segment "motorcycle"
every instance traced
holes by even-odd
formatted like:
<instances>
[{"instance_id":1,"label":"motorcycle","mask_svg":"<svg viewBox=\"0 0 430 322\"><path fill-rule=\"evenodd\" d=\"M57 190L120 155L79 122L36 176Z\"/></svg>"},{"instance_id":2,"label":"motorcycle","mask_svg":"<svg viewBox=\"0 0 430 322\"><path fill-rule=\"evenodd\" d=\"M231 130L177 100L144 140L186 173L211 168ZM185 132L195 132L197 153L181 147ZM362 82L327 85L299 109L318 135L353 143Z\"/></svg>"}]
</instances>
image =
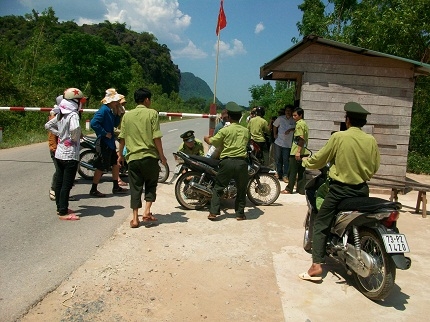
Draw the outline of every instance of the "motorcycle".
<instances>
[{"instance_id":1,"label":"motorcycle","mask_svg":"<svg viewBox=\"0 0 430 322\"><path fill-rule=\"evenodd\" d=\"M210 201L220 160L194 155L188 155L178 150L174 155L179 164L175 168L173 181L178 176L175 186L175 196L180 205L187 209L201 209ZM248 160L249 164L248 169L249 181L247 187L247 195L250 201L256 205L269 205L276 201L279 196L281 190L279 182L275 175L276 171L264 166L261 166L256 158L252 153L248 152ZM229 184L224 190L223 198L228 199L234 199L237 195L237 189L234 180L231 180Z\"/></svg>"},{"instance_id":2,"label":"motorcycle","mask_svg":"<svg viewBox=\"0 0 430 322\"><path fill-rule=\"evenodd\" d=\"M82 178L88 180L92 180L96 169L94 165L97 159L101 157L100 139L90 136L84 136L82 139L80 144L81 148L79 158L78 172ZM158 183L164 183L169 176L170 172L168 164L165 165L164 166L161 161L158 162L159 168L159 174ZM120 176L127 176L128 167L126 162L124 162L124 165L120 167Z\"/></svg>"},{"instance_id":3,"label":"motorcycle","mask_svg":"<svg viewBox=\"0 0 430 322\"><path fill-rule=\"evenodd\" d=\"M386 298L394 286L396 274L396 268L403 270L409 269L411 265L411 259L403 255L410 251L405 234L400 234L396 225L402 205L397 202L391 202L377 197L355 197L343 200L338 207L338 212L331 226L331 232L327 240L326 249L326 254L345 267L348 274L352 276L358 290L368 298L374 301L382 300ZM316 193L319 186L326 181L326 170L324 170L308 182L305 188L305 192L308 209L304 225L305 230L303 241L303 249L311 254L312 248L312 230L314 221L317 214L316 201Z\"/></svg>"}]
</instances>

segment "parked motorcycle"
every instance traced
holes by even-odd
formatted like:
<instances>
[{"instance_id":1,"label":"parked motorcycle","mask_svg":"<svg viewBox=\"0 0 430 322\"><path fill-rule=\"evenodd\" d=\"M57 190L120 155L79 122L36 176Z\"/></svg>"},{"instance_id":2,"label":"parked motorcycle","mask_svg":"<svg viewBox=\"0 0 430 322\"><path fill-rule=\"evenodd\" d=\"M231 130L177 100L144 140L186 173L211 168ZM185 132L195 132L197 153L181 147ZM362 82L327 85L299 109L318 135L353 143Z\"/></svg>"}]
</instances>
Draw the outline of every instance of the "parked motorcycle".
<instances>
[{"instance_id":1,"label":"parked motorcycle","mask_svg":"<svg viewBox=\"0 0 430 322\"><path fill-rule=\"evenodd\" d=\"M96 160L101 157L100 140L95 137L89 136L84 136L81 141L80 145L81 147L80 156L80 160L78 168L78 172L81 177L87 180L92 180L96 169L94 166ZM169 176L170 172L168 164L164 165L159 160L159 169L160 167L158 183L164 183ZM127 175L128 167L126 162L124 162L124 165L120 167L120 176L124 176Z\"/></svg>"},{"instance_id":2,"label":"parked motorcycle","mask_svg":"<svg viewBox=\"0 0 430 322\"><path fill-rule=\"evenodd\" d=\"M377 197L357 197L344 199L338 206L338 212L332 224L326 247L326 254L344 266L348 274L353 276L357 289L368 298L375 301L386 298L394 286L396 273L396 268L404 270L409 269L411 265L411 259L403 255L409 251L405 234L400 234L396 225L402 205L397 202L391 202ZM326 171L322 171L319 175L310 180L305 187L308 210L304 225L305 229L303 243L304 250L311 253L312 247L312 235L313 223L317 214L315 194L318 188L325 180Z\"/></svg>"},{"instance_id":3,"label":"parked motorcycle","mask_svg":"<svg viewBox=\"0 0 430 322\"><path fill-rule=\"evenodd\" d=\"M179 162L174 171L174 177L179 176L175 185L175 196L180 205L187 209L200 209L206 205L211 199L216 176L220 160L193 155L188 155L179 151L174 153L175 159ZM264 166L261 166L255 156L248 152L249 167L248 168L249 180L247 188L247 195L250 201L256 205L269 205L276 201L281 191L279 182L275 175L276 171ZM234 180L231 180L229 184L224 190L223 198L228 199L236 198L237 190Z\"/></svg>"}]
</instances>

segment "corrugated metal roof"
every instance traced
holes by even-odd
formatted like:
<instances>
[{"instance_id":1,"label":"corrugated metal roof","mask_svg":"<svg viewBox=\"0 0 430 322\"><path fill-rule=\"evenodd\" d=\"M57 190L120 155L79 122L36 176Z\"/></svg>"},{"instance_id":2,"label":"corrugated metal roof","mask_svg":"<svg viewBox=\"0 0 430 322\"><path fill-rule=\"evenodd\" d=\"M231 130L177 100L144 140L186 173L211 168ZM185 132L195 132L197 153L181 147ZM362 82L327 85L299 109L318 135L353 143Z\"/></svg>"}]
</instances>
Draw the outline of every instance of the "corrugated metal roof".
<instances>
[{"instance_id":1,"label":"corrugated metal roof","mask_svg":"<svg viewBox=\"0 0 430 322\"><path fill-rule=\"evenodd\" d=\"M260 78L263 78L268 75L272 71L267 71L266 75L262 75L267 68L270 68L271 65L276 64L280 60L292 54L297 50L300 50L300 47L306 47L315 42L327 45L333 47L352 52L363 55L377 57L383 57L397 60L409 63L415 66L415 75L426 75L430 76L430 64L427 64L409 59L404 58L379 52L343 43L313 35L311 35L306 37L300 42L290 48L269 62L263 65L260 69Z\"/></svg>"}]
</instances>

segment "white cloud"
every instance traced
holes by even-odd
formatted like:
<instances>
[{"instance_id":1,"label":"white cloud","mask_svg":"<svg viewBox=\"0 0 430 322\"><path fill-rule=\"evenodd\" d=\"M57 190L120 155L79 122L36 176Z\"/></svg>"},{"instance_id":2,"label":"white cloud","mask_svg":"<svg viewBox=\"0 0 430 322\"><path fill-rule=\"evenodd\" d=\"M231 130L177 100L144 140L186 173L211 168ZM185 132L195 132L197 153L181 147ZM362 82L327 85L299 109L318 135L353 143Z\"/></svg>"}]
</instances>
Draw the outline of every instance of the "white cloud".
<instances>
[{"instance_id":1,"label":"white cloud","mask_svg":"<svg viewBox=\"0 0 430 322\"><path fill-rule=\"evenodd\" d=\"M248 53L247 52L243 44L240 40L236 39L234 39L231 45L222 41L220 41L219 46L219 51L220 55L227 56L234 56L244 54ZM214 45L215 51L217 48L217 44Z\"/></svg>"},{"instance_id":2,"label":"white cloud","mask_svg":"<svg viewBox=\"0 0 430 322\"><path fill-rule=\"evenodd\" d=\"M193 43L190 39L187 45L187 46L181 49L172 51L172 55L173 59L182 58L198 59L202 59L207 57L207 53L206 53L202 50L196 47L194 43Z\"/></svg>"},{"instance_id":3,"label":"white cloud","mask_svg":"<svg viewBox=\"0 0 430 322\"><path fill-rule=\"evenodd\" d=\"M191 24L191 17L183 13L179 9L179 0L103 0L108 12L105 16L106 20L124 23L133 30L139 32L145 31L153 34L162 41L171 41L177 43L183 42L181 35L184 30Z\"/></svg>"},{"instance_id":4,"label":"white cloud","mask_svg":"<svg viewBox=\"0 0 430 322\"><path fill-rule=\"evenodd\" d=\"M257 24L255 28L255 34L258 34L265 29L265 28L262 22L261 22Z\"/></svg>"}]
</instances>

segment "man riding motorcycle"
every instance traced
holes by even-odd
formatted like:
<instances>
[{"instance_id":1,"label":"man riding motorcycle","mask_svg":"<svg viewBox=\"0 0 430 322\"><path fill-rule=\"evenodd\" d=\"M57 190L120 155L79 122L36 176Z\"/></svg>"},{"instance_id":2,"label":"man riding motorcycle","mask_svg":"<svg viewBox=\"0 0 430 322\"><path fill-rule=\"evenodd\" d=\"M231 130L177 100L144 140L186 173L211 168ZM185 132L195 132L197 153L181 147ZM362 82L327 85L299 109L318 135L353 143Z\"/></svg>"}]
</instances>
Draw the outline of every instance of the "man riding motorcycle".
<instances>
[{"instance_id":1,"label":"man riding motorcycle","mask_svg":"<svg viewBox=\"0 0 430 322\"><path fill-rule=\"evenodd\" d=\"M308 271L299 275L300 279L314 281L321 280L322 268L324 261L327 237L330 232L330 225L337 211L338 204L345 198L358 197L365 197L369 195L369 190L367 183L380 167L380 156L376 140L371 135L364 133L361 129L367 122L366 117L370 113L359 104L354 102L349 102L343 107L346 112L345 119L347 130L333 134L325 146L310 158L304 158L302 164L305 168L314 169L321 169L328 163L332 164L329 173L329 190L315 219L313 228L312 253L312 264Z\"/></svg>"}]
</instances>

